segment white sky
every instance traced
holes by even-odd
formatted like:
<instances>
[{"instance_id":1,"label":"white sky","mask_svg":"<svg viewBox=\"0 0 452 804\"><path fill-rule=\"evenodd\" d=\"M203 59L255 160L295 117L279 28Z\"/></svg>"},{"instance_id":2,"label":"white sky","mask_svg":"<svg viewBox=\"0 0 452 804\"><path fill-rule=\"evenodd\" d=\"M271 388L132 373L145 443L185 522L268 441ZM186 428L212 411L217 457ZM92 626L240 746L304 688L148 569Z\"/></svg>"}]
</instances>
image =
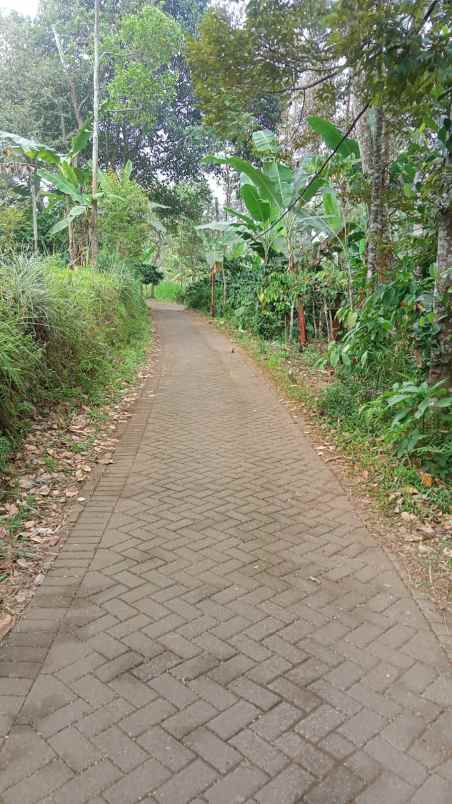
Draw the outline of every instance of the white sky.
<instances>
[{"instance_id":1,"label":"white sky","mask_svg":"<svg viewBox=\"0 0 452 804\"><path fill-rule=\"evenodd\" d=\"M38 5L38 0L0 0L0 9L14 10L30 16L34 15L36 13Z\"/></svg>"}]
</instances>

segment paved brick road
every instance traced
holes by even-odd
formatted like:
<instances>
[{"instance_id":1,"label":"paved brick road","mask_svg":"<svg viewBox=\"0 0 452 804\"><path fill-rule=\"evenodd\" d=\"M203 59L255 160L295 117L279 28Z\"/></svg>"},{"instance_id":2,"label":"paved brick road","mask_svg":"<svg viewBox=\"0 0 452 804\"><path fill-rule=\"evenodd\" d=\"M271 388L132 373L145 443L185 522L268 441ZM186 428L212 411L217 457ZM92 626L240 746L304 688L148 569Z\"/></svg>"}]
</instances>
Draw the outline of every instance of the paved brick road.
<instances>
[{"instance_id":1,"label":"paved brick road","mask_svg":"<svg viewBox=\"0 0 452 804\"><path fill-rule=\"evenodd\" d=\"M450 803L452 799L452 685L445 657L433 632L392 565L351 510L349 502L327 466L321 462L261 376L211 327L176 309L162 307L155 313L162 338L159 384L149 384L116 455L24 618L0 655L0 692L2 732L12 727L0 758L0 799L3 804L111 804L156 803L343 804Z\"/></svg>"}]
</instances>

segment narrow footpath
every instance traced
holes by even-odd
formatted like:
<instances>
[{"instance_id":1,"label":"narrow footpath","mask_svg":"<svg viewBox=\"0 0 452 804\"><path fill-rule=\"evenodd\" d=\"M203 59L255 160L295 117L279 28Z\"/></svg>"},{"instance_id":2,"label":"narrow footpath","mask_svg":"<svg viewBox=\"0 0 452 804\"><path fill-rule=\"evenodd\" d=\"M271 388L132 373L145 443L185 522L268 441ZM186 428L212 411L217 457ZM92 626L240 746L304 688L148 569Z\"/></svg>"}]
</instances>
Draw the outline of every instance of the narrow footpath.
<instances>
[{"instance_id":1,"label":"narrow footpath","mask_svg":"<svg viewBox=\"0 0 452 804\"><path fill-rule=\"evenodd\" d=\"M0 755L0 804L186 804L297 804L399 804L452 804L452 681L446 656L427 619L388 557L364 527L328 466L322 462L263 376L206 322L175 306L155 305L154 314L161 341L157 374L144 391L111 465L107 468L41 588L0 653L0 734L6 735Z\"/></svg>"}]
</instances>

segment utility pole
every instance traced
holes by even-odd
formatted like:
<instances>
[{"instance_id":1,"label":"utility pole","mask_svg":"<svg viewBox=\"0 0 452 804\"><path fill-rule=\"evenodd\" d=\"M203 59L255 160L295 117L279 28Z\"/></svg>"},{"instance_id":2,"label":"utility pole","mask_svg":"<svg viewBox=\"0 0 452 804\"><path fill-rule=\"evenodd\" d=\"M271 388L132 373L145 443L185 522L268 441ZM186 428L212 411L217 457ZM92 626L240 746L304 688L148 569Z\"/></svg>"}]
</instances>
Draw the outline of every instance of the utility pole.
<instances>
[{"instance_id":1,"label":"utility pole","mask_svg":"<svg viewBox=\"0 0 452 804\"><path fill-rule=\"evenodd\" d=\"M93 129L92 152L92 198L91 221L91 236L90 240L92 265L95 266L97 261L98 248L97 225L97 183L98 161L98 137L99 115L99 8L100 0L95 0L94 39L94 59L93 82Z\"/></svg>"}]
</instances>

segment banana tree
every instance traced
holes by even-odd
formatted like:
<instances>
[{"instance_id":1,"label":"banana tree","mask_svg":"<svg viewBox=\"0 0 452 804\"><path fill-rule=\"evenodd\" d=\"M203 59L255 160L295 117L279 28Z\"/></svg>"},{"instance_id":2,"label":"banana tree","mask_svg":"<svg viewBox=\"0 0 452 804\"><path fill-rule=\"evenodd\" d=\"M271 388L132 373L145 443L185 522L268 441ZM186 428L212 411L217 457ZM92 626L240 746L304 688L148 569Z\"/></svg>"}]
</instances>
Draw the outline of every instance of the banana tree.
<instances>
[{"instance_id":1,"label":"banana tree","mask_svg":"<svg viewBox=\"0 0 452 804\"><path fill-rule=\"evenodd\" d=\"M82 127L72 139L70 148L67 154L62 155L51 147L6 131L0 131L0 141L5 151L23 160L30 166L32 173L32 183L31 187L32 201L34 238L35 250L37 250L37 203L41 185L41 179L56 188L72 205L69 209L68 214L51 229L50 234L53 235L65 228L69 228L69 243L71 258L71 262L75 262L73 232L72 225L75 219L88 213L91 203L91 196L82 189L89 184L90 173L87 169L75 167L74 163L78 156L86 147L91 136L91 131L86 127ZM53 168L53 172L46 166Z\"/></svg>"},{"instance_id":2,"label":"banana tree","mask_svg":"<svg viewBox=\"0 0 452 804\"><path fill-rule=\"evenodd\" d=\"M38 253L38 200L40 188L40 179L38 173L38 165L42 162L46 163L57 164L60 157L54 149L19 136L5 131L0 131L0 145L4 159L1 164L2 171L28 178L31 199L33 234L33 246L34 254Z\"/></svg>"},{"instance_id":3,"label":"banana tree","mask_svg":"<svg viewBox=\"0 0 452 804\"><path fill-rule=\"evenodd\" d=\"M195 228L201 233L206 259L210 270L211 300L210 311L213 318L216 314L216 276L221 271L223 286L223 311L226 303L227 290L224 263L225 258L236 259L245 253L247 246L234 225L228 222L215 221L211 223L200 225Z\"/></svg>"},{"instance_id":4,"label":"banana tree","mask_svg":"<svg viewBox=\"0 0 452 804\"><path fill-rule=\"evenodd\" d=\"M228 209L237 221L236 226L260 253L266 264L273 254L283 255L287 260L288 272L297 273L297 252L304 237L325 237L337 228L337 205L327 178L322 171L322 157L305 156L294 170L277 159L278 145L275 135L268 130L256 132L253 136L254 147L262 162L262 168L257 168L249 162L238 157L206 157L209 163L231 166L240 173L240 196L247 212ZM311 126L323 136L329 147L333 147L343 157L357 157L357 145L354 140L344 137L336 127L320 118L311 118ZM301 296L298 301L298 314L300 346L306 345L306 332L303 301ZM323 198L321 215L313 208L313 202L321 193Z\"/></svg>"},{"instance_id":5,"label":"banana tree","mask_svg":"<svg viewBox=\"0 0 452 804\"><path fill-rule=\"evenodd\" d=\"M207 157L210 163L230 166L240 173L240 197L246 209L246 213L231 209L226 210L235 217L237 230L261 256L265 264L281 255L287 259L288 270L292 273L296 271L296 256L297 235L302 221L305 228L309 217L298 201L300 190L304 189L303 203L308 203L321 190L325 183L324 177L314 175L315 163L310 159L305 159L296 171L276 159L277 145L274 135L269 130L254 133L253 139L256 151L263 157L262 167L258 168L247 161L238 157ZM299 325L301 344L306 342L303 305L299 304Z\"/></svg>"}]
</instances>

